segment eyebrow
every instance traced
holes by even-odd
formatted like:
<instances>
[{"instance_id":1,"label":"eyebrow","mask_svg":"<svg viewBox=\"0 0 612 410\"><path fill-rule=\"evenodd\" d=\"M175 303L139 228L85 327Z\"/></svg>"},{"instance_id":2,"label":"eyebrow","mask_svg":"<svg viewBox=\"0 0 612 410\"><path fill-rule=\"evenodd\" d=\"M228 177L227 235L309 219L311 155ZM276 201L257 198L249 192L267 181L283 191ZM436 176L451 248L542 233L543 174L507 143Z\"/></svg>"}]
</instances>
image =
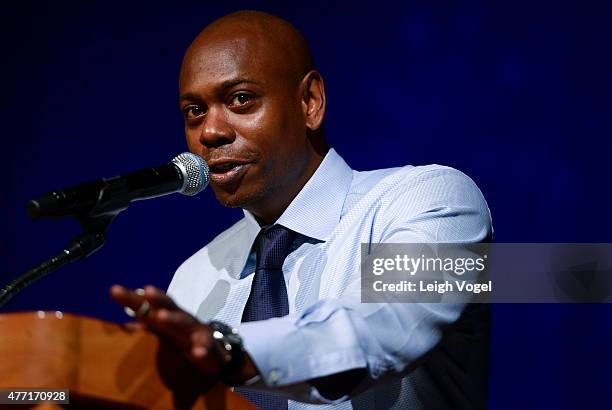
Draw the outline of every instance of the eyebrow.
<instances>
[{"instance_id":1,"label":"eyebrow","mask_svg":"<svg viewBox=\"0 0 612 410\"><path fill-rule=\"evenodd\" d=\"M226 90L240 84L246 83L244 84L259 84L255 81L247 78L238 78L234 79L225 81L221 84L221 89Z\"/></svg>"},{"instance_id":2,"label":"eyebrow","mask_svg":"<svg viewBox=\"0 0 612 410\"><path fill-rule=\"evenodd\" d=\"M234 87L241 84L259 84L256 81L245 78L237 78L235 79L227 80L221 83L220 87L219 87L221 91L225 91ZM179 99L180 101L184 100L188 100L197 101L201 100L201 97L194 93L189 92L181 94Z\"/></svg>"}]
</instances>

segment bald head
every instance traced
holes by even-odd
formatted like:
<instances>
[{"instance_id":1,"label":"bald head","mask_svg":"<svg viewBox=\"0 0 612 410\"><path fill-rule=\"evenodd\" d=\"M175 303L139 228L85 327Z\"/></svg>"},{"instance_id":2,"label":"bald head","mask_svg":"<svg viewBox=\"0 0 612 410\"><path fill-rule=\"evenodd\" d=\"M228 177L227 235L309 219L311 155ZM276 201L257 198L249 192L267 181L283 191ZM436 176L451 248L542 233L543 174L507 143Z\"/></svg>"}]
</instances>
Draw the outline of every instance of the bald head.
<instances>
[{"instance_id":1,"label":"bald head","mask_svg":"<svg viewBox=\"0 0 612 410\"><path fill-rule=\"evenodd\" d=\"M252 212L261 222L267 224L275 221L297 194L317 168L328 149L321 127L325 111L325 98L323 78L313 69L309 48L301 35L292 25L281 19L261 12L243 11L228 15L212 23L201 32L187 50L181 68L179 85L180 93L180 107L185 119L185 130L190 151L203 156L210 166L211 185L219 201L227 206L239 206Z\"/></svg>"},{"instance_id":2,"label":"bald head","mask_svg":"<svg viewBox=\"0 0 612 410\"><path fill-rule=\"evenodd\" d=\"M276 16L263 12L246 10L232 13L220 18L209 25L197 36L188 49L183 60L183 64L192 59L197 59L202 49L213 47L219 44L236 43L242 40L245 46L251 47L267 59L266 64L274 65L279 74L297 81L301 80L306 73L313 69L312 56L307 43L298 30L290 23Z\"/></svg>"}]
</instances>

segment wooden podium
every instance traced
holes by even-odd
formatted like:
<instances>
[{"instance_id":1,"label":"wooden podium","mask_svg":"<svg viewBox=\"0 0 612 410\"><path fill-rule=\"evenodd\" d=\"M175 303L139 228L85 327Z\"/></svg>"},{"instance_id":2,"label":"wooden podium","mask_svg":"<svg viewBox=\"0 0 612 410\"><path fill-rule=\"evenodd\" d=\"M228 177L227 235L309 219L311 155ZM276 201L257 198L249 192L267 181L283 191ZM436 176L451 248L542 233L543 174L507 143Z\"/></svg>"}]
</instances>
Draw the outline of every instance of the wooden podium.
<instances>
[{"instance_id":1,"label":"wooden podium","mask_svg":"<svg viewBox=\"0 0 612 410\"><path fill-rule=\"evenodd\" d=\"M120 325L89 318L55 312L26 312L0 315L0 389L21 388L43 388L70 389L70 404L66 408L107 409L254 409L253 405L220 383L209 389L202 385L187 362L176 363L176 355L164 355L164 345L159 343L158 338L144 331L129 331ZM52 409L63 408L60 404L45 403L29 406L38 409ZM0 405L0 408L15 409L14 405Z\"/></svg>"}]
</instances>

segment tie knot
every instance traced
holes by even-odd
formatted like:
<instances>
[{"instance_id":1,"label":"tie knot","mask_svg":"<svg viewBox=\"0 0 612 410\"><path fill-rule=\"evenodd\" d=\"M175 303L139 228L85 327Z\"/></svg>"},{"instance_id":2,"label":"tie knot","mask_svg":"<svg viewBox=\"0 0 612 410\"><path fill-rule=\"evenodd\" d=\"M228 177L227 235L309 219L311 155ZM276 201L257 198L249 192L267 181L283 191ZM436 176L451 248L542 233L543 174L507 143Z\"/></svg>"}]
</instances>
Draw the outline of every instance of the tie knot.
<instances>
[{"instance_id":1,"label":"tie knot","mask_svg":"<svg viewBox=\"0 0 612 410\"><path fill-rule=\"evenodd\" d=\"M256 240L256 245L257 269L281 269L284 261L296 236L295 232L281 225L276 224L271 226L262 228Z\"/></svg>"}]
</instances>

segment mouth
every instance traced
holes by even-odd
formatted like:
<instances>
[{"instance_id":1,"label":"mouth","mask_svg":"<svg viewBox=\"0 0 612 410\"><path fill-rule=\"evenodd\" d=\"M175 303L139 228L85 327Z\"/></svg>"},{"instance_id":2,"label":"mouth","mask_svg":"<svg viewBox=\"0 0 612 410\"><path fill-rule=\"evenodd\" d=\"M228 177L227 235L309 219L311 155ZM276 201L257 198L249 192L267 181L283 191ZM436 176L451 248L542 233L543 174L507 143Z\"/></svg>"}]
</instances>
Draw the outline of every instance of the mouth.
<instances>
[{"instance_id":1,"label":"mouth","mask_svg":"<svg viewBox=\"0 0 612 410\"><path fill-rule=\"evenodd\" d=\"M210 161L208 164L210 172L210 178L212 183L219 185L229 185L235 183L240 180L251 164L251 162L231 159L221 159Z\"/></svg>"}]
</instances>

